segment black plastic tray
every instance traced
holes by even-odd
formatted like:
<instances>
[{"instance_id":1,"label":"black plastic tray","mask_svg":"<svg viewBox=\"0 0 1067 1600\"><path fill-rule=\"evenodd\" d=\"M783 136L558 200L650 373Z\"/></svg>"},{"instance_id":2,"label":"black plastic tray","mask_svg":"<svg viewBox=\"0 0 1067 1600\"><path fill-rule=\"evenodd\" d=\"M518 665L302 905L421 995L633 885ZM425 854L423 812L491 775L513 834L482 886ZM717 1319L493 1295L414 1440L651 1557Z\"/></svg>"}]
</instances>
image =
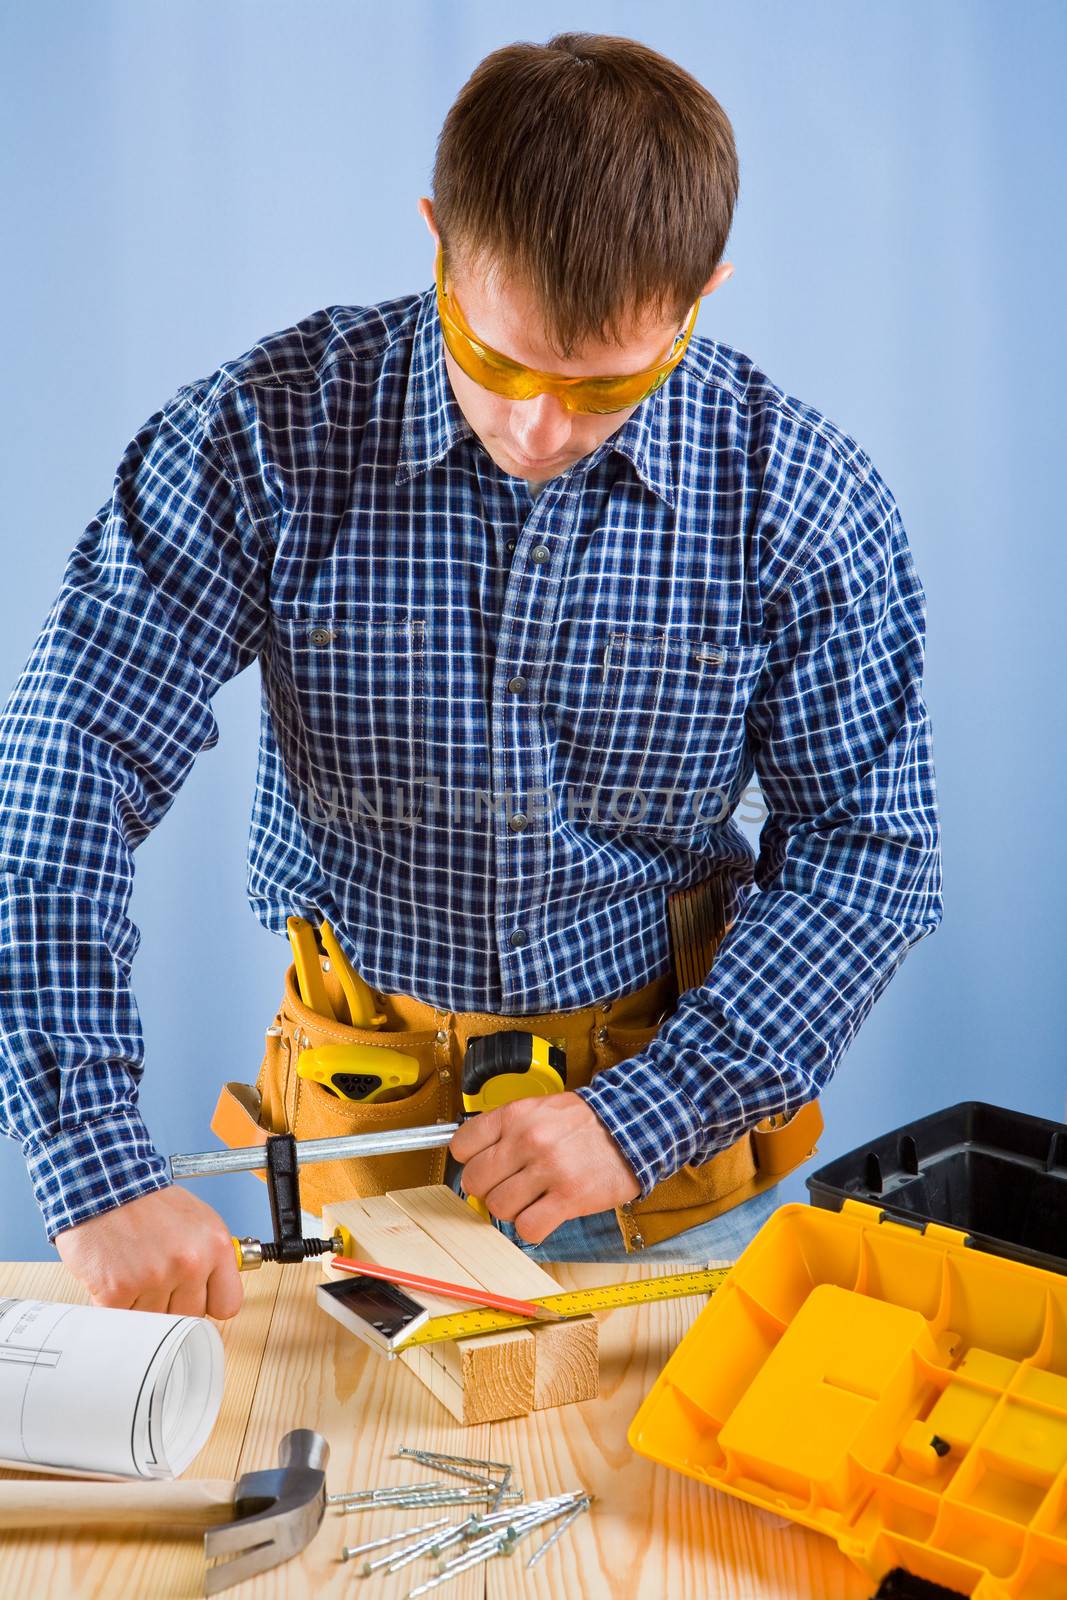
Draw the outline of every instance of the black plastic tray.
<instances>
[{"instance_id":1,"label":"black plastic tray","mask_svg":"<svg viewBox=\"0 0 1067 1600\"><path fill-rule=\"evenodd\" d=\"M967 1233L973 1245L993 1254L1067 1273L1067 1125L975 1101L963 1102L896 1129L823 1166L806 1179L811 1203L838 1211L847 1197L863 1200L904 1221L942 1223Z\"/></svg>"}]
</instances>

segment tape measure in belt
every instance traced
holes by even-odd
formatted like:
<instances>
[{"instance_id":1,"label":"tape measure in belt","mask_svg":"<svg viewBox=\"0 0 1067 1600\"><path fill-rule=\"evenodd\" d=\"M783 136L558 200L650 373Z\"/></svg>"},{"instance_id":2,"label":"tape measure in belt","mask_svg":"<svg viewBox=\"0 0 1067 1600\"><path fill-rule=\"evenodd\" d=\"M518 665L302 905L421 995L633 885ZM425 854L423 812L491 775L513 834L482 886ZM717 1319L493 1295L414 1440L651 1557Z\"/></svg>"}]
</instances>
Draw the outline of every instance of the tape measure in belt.
<instances>
[{"instance_id":1,"label":"tape measure in belt","mask_svg":"<svg viewBox=\"0 0 1067 1600\"><path fill-rule=\"evenodd\" d=\"M537 1297L536 1303L567 1317L578 1317L594 1312L679 1298L711 1294L719 1290L731 1267L714 1267L609 1285L599 1286ZM429 1319L413 1334L396 1347L398 1351L418 1346L534 1325L534 1319L526 1319L511 1313L476 1308Z\"/></svg>"},{"instance_id":2,"label":"tape measure in belt","mask_svg":"<svg viewBox=\"0 0 1067 1600\"><path fill-rule=\"evenodd\" d=\"M488 1034L469 1037L465 1052L461 1083L464 1116L478 1115L520 1099L563 1092L566 1087L566 1055L561 1043L530 1032L514 1030L504 1030ZM484 1200L468 1195L468 1204L488 1223L492 1218Z\"/></svg>"},{"instance_id":3,"label":"tape measure in belt","mask_svg":"<svg viewBox=\"0 0 1067 1600\"><path fill-rule=\"evenodd\" d=\"M462 1076L462 1096L464 1111L469 1115L486 1112L519 1099L562 1092L566 1086L566 1052L551 1040L531 1032L505 1030L469 1038L465 1053Z\"/></svg>"}]
</instances>

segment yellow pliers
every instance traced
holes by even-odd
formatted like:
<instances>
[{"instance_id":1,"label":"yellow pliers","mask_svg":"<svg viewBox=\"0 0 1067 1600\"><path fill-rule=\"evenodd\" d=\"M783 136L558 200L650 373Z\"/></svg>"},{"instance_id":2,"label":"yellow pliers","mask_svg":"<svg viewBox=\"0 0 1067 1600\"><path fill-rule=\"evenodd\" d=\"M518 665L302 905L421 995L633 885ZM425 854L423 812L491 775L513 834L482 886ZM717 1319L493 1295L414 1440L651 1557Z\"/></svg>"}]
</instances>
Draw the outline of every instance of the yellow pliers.
<instances>
[{"instance_id":1,"label":"yellow pliers","mask_svg":"<svg viewBox=\"0 0 1067 1600\"><path fill-rule=\"evenodd\" d=\"M341 948L332 929L326 920L322 920L318 929L304 917L292 916L287 919L287 927L301 998L308 1007L332 1021L341 1020L357 1027L380 1028L387 1020L385 1014L377 1011L373 992L353 967ZM321 961L325 955L336 975L347 1004L348 1016L338 1018L326 989Z\"/></svg>"}]
</instances>

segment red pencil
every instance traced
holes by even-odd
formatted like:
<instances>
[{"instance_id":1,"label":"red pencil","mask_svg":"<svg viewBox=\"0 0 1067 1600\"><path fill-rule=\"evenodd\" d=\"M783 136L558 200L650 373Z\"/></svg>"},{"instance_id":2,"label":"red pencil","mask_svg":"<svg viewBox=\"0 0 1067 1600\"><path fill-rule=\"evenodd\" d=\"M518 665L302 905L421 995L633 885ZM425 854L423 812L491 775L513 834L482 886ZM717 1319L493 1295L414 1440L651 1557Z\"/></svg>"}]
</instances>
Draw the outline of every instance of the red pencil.
<instances>
[{"instance_id":1,"label":"red pencil","mask_svg":"<svg viewBox=\"0 0 1067 1600\"><path fill-rule=\"evenodd\" d=\"M535 1302L496 1294L476 1286L468 1287L411 1273L398 1269L360 1261L341 1256L333 1256L331 1265L343 1271L387 1281L400 1286L515 1314L528 1319L548 1321L564 1320L562 1315Z\"/></svg>"}]
</instances>

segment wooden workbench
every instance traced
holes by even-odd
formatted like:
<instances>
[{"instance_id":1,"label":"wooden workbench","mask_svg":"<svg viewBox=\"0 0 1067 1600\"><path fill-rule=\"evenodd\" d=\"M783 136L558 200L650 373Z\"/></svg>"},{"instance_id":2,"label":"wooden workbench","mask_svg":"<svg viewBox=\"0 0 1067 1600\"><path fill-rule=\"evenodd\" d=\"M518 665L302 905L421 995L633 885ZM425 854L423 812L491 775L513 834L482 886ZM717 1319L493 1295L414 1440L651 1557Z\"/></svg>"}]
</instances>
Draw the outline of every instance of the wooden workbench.
<instances>
[{"instance_id":1,"label":"wooden workbench","mask_svg":"<svg viewBox=\"0 0 1067 1600\"><path fill-rule=\"evenodd\" d=\"M871 1587L829 1541L632 1454L625 1429L653 1380L699 1309L700 1301L678 1301L609 1312L601 1329L601 1390L599 1399L492 1425L462 1428L399 1361L388 1362L357 1341L313 1304L321 1265L314 1261L295 1266L268 1266L245 1277L245 1304L236 1318L219 1325L226 1347L226 1385L222 1409L211 1438L185 1476L227 1477L276 1463L279 1438L292 1427L316 1427L330 1441L329 1492L430 1476L391 1454L402 1444L511 1461L527 1498L584 1486L598 1498L532 1572L524 1564L542 1536L535 1535L510 1558L496 1558L441 1587L443 1600L676 1600L866 1600ZM189 1597L201 1594L204 1566L200 1536L0 1535L0 1598ZM341 1596L396 1600L434 1571L426 1561L390 1576L357 1577L357 1562L340 1563L340 1547L445 1514L385 1511L341 1517L329 1510L315 1541L299 1559L228 1591L238 1600L328 1600ZM84 1302L85 1294L60 1264L0 1264L0 1295ZM564 1288L650 1275L670 1267L553 1267Z\"/></svg>"}]
</instances>

